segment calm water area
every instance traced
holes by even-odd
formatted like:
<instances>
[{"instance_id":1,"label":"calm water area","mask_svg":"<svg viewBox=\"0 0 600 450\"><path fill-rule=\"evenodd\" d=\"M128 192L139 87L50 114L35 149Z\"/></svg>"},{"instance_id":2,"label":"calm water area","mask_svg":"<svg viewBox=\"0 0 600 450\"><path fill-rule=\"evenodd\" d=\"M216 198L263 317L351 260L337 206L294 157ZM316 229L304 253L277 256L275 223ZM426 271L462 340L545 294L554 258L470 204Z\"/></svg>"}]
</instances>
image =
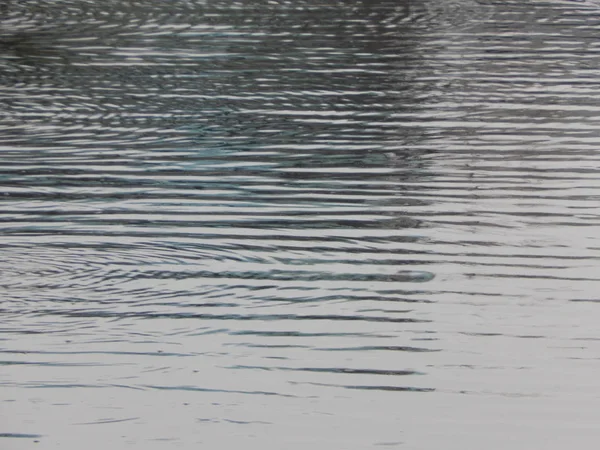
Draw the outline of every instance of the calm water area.
<instances>
[{"instance_id":1,"label":"calm water area","mask_svg":"<svg viewBox=\"0 0 600 450\"><path fill-rule=\"evenodd\" d=\"M412 450L534 450L593 449L600 441L600 2L559 0L102 0L11 0L0 11L0 450L167 449L355 450L397 448Z\"/></svg>"}]
</instances>

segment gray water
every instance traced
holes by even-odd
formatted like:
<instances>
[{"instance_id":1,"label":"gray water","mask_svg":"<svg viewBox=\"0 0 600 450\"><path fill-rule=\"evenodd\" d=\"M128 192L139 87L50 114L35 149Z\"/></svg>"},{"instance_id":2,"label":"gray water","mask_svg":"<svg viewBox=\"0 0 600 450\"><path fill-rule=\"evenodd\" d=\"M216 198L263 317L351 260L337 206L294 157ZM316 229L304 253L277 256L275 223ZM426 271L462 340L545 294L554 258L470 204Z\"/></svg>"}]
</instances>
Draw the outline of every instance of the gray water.
<instances>
[{"instance_id":1,"label":"gray water","mask_svg":"<svg viewBox=\"0 0 600 450\"><path fill-rule=\"evenodd\" d=\"M0 331L0 449L304 449L351 450L384 448L474 450L594 448L600 440L600 177L600 6L592 2L512 0L228 1L223 0L53 1L11 1L0 22Z\"/></svg>"}]
</instances>

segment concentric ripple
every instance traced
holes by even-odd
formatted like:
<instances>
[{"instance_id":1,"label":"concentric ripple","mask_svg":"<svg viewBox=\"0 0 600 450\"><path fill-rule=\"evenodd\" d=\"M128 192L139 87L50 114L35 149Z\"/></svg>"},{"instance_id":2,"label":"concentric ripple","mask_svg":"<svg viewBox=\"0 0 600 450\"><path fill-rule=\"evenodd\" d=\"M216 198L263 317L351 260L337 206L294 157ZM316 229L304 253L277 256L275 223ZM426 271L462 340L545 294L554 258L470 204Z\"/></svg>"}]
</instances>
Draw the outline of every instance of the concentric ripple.
<instances>
[{"instance_id":1,"label":"concentric ripple","mask_svg":"<svg viewBox=\"0 0 600 450\"><path fill-rule=\"evenodd\" d=\"M2 411L8 411L0 439L10 444L86 449L92 441L106 448L210 448L320 449L417 448L543 448L553 450L597 441L597 312L600 281L600 119L599 6L593 2L464 0L295 1L147 0L132 1L34 0L6 3L0 22L0 326Z\"/></svg>"}]
</instances>

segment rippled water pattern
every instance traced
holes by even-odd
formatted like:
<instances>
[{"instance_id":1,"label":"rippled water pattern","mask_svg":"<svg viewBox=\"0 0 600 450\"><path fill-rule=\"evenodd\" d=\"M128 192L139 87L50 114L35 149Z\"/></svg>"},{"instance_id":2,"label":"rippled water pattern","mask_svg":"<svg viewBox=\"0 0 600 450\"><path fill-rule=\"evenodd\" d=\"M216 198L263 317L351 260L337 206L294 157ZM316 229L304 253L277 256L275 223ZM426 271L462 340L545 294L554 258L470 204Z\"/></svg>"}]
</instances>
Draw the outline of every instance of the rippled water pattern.
<instances>
[{"instance_id":1,"label":"rippled water pattern","mask_svg":"<svg viewBox=\"0 0 600 450\"><path fill-rule=\"evenodd\" d=\"M0 23L0 296L1 300L0 447L4 449L254 448L271 449L537 449L592 448L600 439L600 335L598 331L600 278L600 6L594 2L489 0L269 1L252 0L14 1L5 4Z\"/></svg>"}]
</instances>

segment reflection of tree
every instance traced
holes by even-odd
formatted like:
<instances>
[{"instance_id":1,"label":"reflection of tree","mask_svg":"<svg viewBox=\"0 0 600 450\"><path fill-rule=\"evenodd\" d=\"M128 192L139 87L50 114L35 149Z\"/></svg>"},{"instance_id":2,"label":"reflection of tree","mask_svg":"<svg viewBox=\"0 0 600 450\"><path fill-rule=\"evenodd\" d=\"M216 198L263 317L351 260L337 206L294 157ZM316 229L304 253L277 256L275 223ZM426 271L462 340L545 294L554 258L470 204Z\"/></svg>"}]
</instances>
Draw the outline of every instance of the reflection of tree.
<instances>
[{"instance_id":1,"label":"reflection of tree","mask_svg":"<svg viewBox=\"0 0 600 450\"><path fill-rule=\"evenodd\" d=\"M181 167L206 169L210 161L226 160L240 154L248 166L216 170L225 178L235 171L235 175L254 177L267 172L284 183L309 181L323 189L376 190L387 179L385 190L392 195L400 181L422 176L423 126L415 126L414 118L426 85L415 83L415 74L422 63L418 38L406 17L408 3L399 1L327 2L308 0L276 3L267 1L190 3L174 2L168 9L163 2L123 3L116 15L100 15L100 6L87 5L88 10L68 13L103 18L102 26L83 23L68 28L68 39L62 42L58 27L45 30L53 39L40 40L41 33L31 31L22 43L11 45L19 51L13 63L23 94L15 89L10 111L18 121L27 105L27 131L15 138L30 144L34 133L40 147L57 145L92 148L105 145L121 154L123 150L149 155L153 146L188 151L186 161L172 161ZM178 31L160 33L162 22ZM148 22L148 34L139 26Z\"/></svg>"}]
</instances>

